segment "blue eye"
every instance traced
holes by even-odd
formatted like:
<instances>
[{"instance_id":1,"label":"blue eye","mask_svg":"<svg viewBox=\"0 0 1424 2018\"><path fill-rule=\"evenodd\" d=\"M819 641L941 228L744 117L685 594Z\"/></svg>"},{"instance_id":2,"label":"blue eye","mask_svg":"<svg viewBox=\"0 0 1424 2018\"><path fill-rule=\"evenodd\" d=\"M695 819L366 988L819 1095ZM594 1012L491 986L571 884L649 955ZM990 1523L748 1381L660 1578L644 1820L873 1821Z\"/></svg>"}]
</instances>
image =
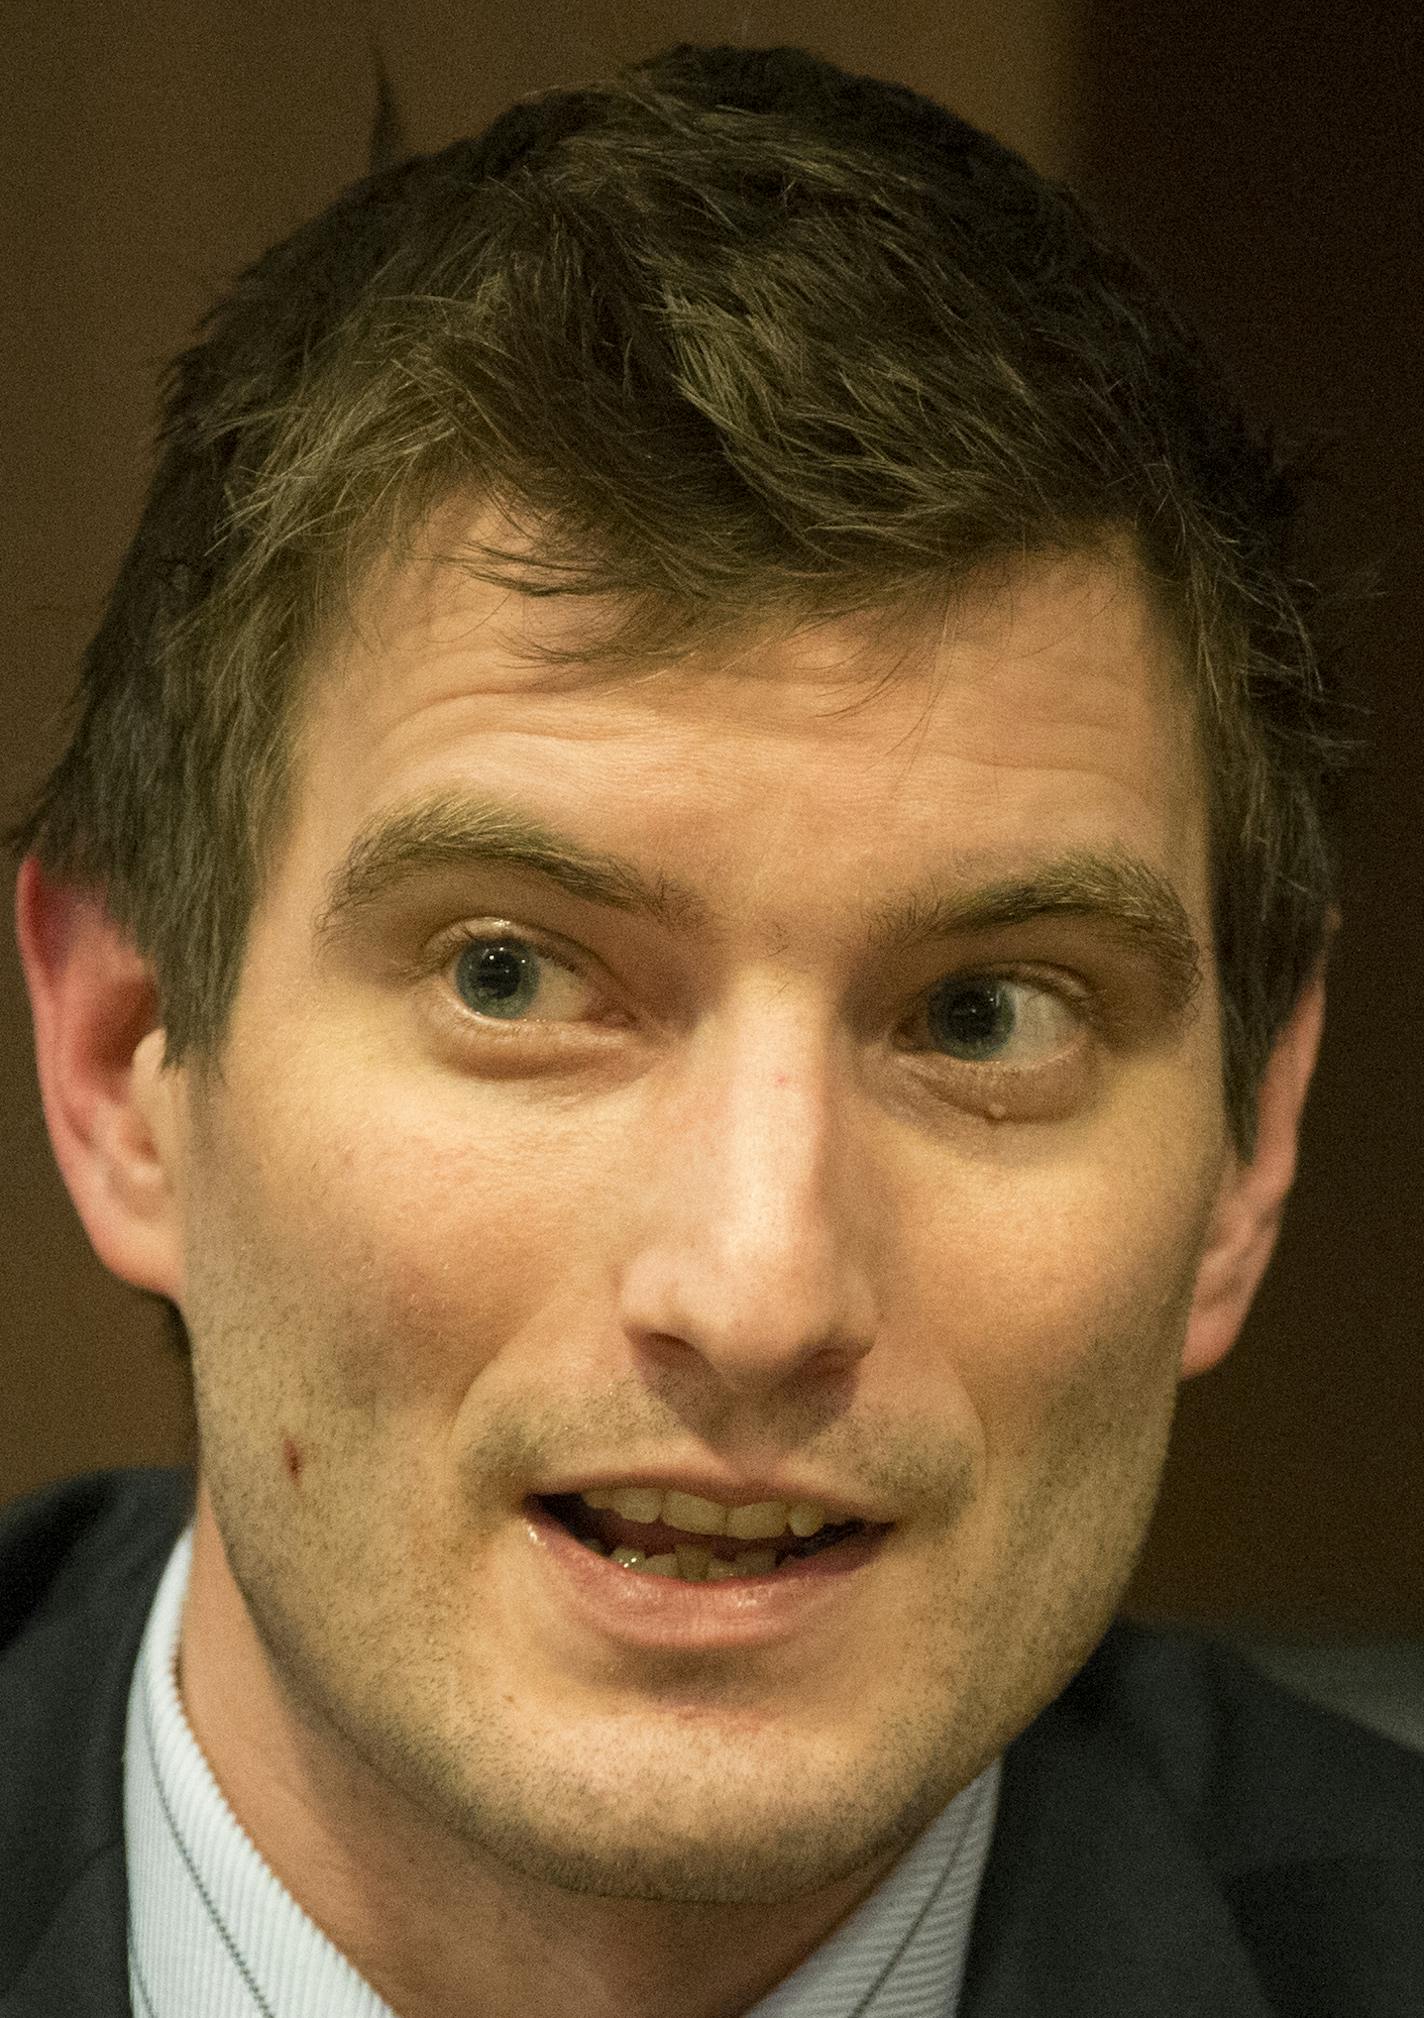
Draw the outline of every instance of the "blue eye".
<instances>
[{"instance_id":1,"label":"blue eye","mask_svg":"<svg viewBox=\"0 0 1424 2018\"><path fill-rule=\"evenodd\" d=\"M926 1021L932 1043L947 1050L955 1050L975 1061L991 1056L1013 1038L1020 1018L1012 994L1013 984L1000 980L980 979L971 981L947 981L934 990L926 1003Z\"/></svg>"},{"instance_id":2,"label":"blue eye","mask_svg":"<svg viewBox=\"0 0 1424 2018\"><path fill-rule=\"evenodd\" d=\"M1016 1071L1039 1068L1069 1053L1082 1039L1085 1022L1083 1009L1057 989L1003 974L947 977L924 999L921 1029L931 1048L962 1063L1005 1065Z\"/></svg>"},{"instance_id":3,"label":"blue eye","mask_svg":"<svg viewBox=\"0 0 1424 2018\"><path fill-rule=\"evenodd\" d=\"M454 984L465 1006L481 1015L508 1020L525 1015L537 996L540 984L539 957L528 945L514 939L489 939L469 942L455 960Z\"/></svg>"}]
</instances>

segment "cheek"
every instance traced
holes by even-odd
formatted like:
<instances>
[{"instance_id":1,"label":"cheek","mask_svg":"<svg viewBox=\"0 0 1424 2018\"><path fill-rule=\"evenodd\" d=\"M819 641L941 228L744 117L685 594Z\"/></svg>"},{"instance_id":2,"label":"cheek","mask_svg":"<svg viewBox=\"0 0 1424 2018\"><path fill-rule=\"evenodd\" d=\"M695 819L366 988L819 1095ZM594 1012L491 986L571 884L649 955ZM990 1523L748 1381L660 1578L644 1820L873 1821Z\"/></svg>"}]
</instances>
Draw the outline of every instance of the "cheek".
<instances>
[{"instance_id":1,"label":"cheek","mask_svg":"<svg viewBox=\"0 0 1424 2018\"><path fill-rule=\"evenodd\" d=\"M599 1219L589 1192L607 1159L582 1159L556 1122L516 1113L488 1091L463 1087L438 1107L407 1088L356 1115L344 1115L335 1099L308 1101L304 1121L264 1125L265 1145L227 1191L248 1231L241 1248L262 1258L263 1275L280 1293L293 1348L310 1369L319 1364L322 1393L348 1410L376 1415L433 1414L448 1419L484 1366L530 1327L560 1290L562 1265L571 1255L578 1230Z\"/></svg>"},{"instance_id":2,"label":"cheek","mask_svg":"<svg viewBox=\"0 0 1424 2018\"><path fill-rule=\"evenodd\" d=\"M943 1340L944 1354L978 1419L987 1448L1020 1461L1043 1439L1056 1408L1099 1390L1105 1407L1151 1395L1154 1410L1172 1389L1211 1198L1205 1162L1178 1138L1175 1163L1159 1160L1151 1145L1129 1154L1066 1158L1052 1166L982 1168L951 1210L919 1222L918 1254L907 1276L920 1284L920 1327Z\"/></svg>"},{"instance_id":3,"label":"cheek","mask_svg":"<svg viewBox=\"0 0 1424 2018\"><path fill-rule=\"evenodd\" d=\"M922 1250L926 1296L921 1336L939 1335L947 1394L978 1454L979 1492L962 1536L964 1575L960 1603L945 1605L946 1660L959 1657L959 1630L993 1650L990 1668L1064 1681L1079 1666L1120 1598L1155 1506L1175 1404L1178 1365L1205 1211L1189 1179L1132 1183L1087 1165L1029 1184L1022 1168L981 1185L975 1211L944 1223L934 1261Z\"/></svg>"}]
</instances>

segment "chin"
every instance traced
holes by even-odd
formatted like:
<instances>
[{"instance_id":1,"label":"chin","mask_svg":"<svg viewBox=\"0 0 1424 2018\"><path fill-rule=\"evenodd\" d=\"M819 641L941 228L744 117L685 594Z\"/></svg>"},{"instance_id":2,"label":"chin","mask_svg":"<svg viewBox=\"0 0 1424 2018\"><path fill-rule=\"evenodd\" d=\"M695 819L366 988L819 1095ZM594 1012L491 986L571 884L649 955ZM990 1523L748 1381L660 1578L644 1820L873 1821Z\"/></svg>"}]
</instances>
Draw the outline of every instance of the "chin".
<instances>
[{"instance_id":1,"label":"chin","mask_svg":"<svg viewBox=\"0 0 1424 2018\"><path fill-rule=\"evenodd\" d=\"M408 1789L474 1852L534 1881L574 1895L692 1905L772 1904L814 1893L863 1873L870 1883L980 1767L976 1759L962 1776L946 1771L944 1733L881 1733L858 1752L852 1743L828 1747L825 1735L768 1724L755 1733L711 1722L698 1732L683 1717L629 1740L627 1720L521 1735L493 1745L487 1727L473 1757L403 1758L398 1770Z\"/></svg>"}]
</instances>

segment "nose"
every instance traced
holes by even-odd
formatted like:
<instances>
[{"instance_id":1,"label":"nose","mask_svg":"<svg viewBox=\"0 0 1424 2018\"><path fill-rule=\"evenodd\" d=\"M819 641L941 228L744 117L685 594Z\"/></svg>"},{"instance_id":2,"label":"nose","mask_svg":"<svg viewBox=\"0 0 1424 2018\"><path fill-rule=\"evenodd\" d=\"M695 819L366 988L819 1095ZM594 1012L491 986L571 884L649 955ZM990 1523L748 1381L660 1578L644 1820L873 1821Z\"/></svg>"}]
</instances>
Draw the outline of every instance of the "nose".
<instances>
[{"instance_id":1,"label":"nose","mask_svg":"<svg viewBox=\"0 0 1424 2018\"><path fill-rule=\"evenodd\" d=\"M831 1034L819 1035L804 1016L754 1011L697 1040L655 1103L649 1120L637 1231L619 1289L623 1330L642 1354L664 1362L697 1360L725 1389L743 1394L768 1391L801 1377L844 1373L871 1349L879 1318L872 1268L873 1192L854 1146L848 1075Z\"/></svg>"}]
</instances>

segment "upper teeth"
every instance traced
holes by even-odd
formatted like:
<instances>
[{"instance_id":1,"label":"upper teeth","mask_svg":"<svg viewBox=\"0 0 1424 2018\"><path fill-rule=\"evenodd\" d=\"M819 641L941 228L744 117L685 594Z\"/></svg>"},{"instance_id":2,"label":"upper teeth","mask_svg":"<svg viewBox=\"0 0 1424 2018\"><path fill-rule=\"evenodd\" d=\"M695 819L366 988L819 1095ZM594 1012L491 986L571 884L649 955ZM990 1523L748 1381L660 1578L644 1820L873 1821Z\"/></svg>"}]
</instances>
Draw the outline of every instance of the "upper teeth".
<instances>
[{"instance_id":1,"label":"upper teeth","mask_svg":"<svg viewBox=\"0 0 1424 2018\"><path fill-rule=\"evenodd\" d=\"M581 1497L593 1509L611 1510L623 1518L644 1523L659 1522L693 1534L722 1535L744 1540L773 1539L788 1531L800 1539L811 1536L827 1523L827 1509L818 1503L769 1501L730 1506L681 1491L639 1485L586 1491Z\"/></svg>"}]
</instances>

